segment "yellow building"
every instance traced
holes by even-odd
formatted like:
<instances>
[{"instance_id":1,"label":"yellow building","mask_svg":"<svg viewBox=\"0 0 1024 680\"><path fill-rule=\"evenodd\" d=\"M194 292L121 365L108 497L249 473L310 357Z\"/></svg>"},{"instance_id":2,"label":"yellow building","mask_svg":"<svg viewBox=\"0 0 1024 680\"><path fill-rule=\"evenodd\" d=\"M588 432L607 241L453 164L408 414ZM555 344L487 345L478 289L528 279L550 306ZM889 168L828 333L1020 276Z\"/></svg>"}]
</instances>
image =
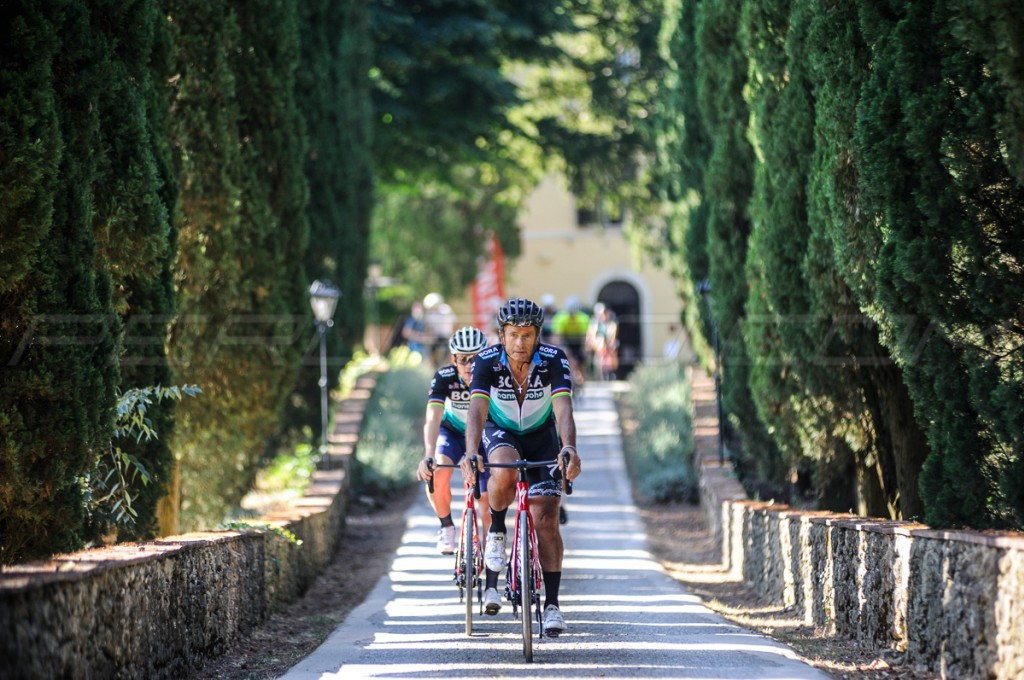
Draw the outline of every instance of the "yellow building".
<instances>
[{"instance_id":1,"label":"yellow building","mask_svg":"<svg viewBox=\"0 0 1024 680\"><path fill-rule=\"evenodd\" d=\"M509 297L527 297L539 303L545 295L553 295L560 309L569 296L577 296L587 311L597 302L604 302L618 316L620 347L620 378L640 361L661 360L666 342L679 336L682 305L669 274L634 255L620 225L589 223L570 192L564 177L552 175L544 179L527 200L519 219L522 253L515 261L506 263L505 293ZM469 299L450 301L461 320L472 318Z\"/></svg>"}]
</instances>

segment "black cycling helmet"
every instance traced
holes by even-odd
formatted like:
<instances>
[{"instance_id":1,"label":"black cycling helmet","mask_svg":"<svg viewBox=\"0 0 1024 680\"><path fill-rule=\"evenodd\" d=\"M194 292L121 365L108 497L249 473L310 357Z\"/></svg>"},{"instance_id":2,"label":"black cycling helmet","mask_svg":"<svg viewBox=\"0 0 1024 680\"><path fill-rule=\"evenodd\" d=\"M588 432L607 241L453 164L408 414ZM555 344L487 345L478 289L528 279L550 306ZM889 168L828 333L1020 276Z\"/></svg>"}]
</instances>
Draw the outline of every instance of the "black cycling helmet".
<instances>
[{"instance_id":1,"label":"black cycling helmet","mask_svg":"<svg viewBox=\"0 0 1024 680\"><path fill-rule=\"evenodd\" d=\"M497 325L499 332L507 325L520 326L534 326L539 329L543 328L544 310L531 300L524 298L515 298L507 301L499 310L497 316Z\"/></svg>"},{"instance_id":2,"label":"black cycling helmet","mask_svg":"<svg viewBox=\"0 0 1024 680\"><path fill-rule=\"evenodd\" d=\"M475 354L482 350L486 346L487 342L486 336L478 329L474 327L467 326L459 329L451 336L449 343L449 349L452 354Z\"/></svg>"}]
</instances>

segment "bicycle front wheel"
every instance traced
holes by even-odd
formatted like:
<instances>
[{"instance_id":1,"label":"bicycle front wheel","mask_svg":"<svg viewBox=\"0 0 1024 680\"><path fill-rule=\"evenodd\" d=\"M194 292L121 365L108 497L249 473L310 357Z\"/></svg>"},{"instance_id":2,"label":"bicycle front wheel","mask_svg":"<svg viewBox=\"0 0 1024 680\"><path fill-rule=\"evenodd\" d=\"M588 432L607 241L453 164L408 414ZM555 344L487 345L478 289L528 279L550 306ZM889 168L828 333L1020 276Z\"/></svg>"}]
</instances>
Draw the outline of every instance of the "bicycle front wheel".
<instances>
[{"instance_id":1,"label":"bicycle front wheel","mask_svg":"<svg viewBox=\"0 0 1024 680\"><path fill-rule=\"evenodd\" d=\"M518 564L519 596L521 608L520 614L522 623L523 652L527 662L533 662L533 645L532 632L533 612L532 603L534 586L531 573L532 561L531 556L529 512L523 511L517 516L518 534L518 544L516 548L518 552Z\"/></svg>"},{"instance_id":2,"label":"bicycle front wheel","mask_svg":"<svg viewBox=\"0 0 1024 680\"><path fill-rule=\"evenodd\" d=\"M475 567L474 543L475 537L476 519L474 511L470 510L466 514L463 527L463 561L462 568L465 579L465 634L470 637L473 633L473 612L475 601L475 594L477 590L474 586L477 575Z\"/></svg>"}]
</instances>

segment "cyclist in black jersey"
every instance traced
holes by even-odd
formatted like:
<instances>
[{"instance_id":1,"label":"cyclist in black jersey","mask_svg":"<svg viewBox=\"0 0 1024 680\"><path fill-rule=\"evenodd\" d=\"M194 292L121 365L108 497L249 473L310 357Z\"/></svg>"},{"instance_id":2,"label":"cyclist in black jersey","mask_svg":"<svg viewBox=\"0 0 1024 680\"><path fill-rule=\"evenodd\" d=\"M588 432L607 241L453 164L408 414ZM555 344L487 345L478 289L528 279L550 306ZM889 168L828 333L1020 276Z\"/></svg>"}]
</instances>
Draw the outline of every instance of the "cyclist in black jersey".
<instances>
[{"instance_id":1,"label":"cyclist in black jersey","mask_svg":"<svg viewBox=\"0 0 1024 680\"><path fill-rule=\"evenodd\" d=\"M422 482L434 478L434 492L427 491L427 496L442 526L438 529L437 549L443 554L454 554L456 546L456 529L451 516L452 497L450 484L453 468L432 468L427 461L452 465L460 463L465 452L466 417L469 411L472 364L475 357L487 344L486 336L477 328L463 326L450 337L448 345L452 362L437 369L430 386L423 431L424 441L424 458L419 464L416 475ZM486 504L486 474L480 476L481 499ZM484 532L489 524L489 517L484 514Z\"/></svg>"},{"instance_id":2,"label":"cyclist in black jersey","mask_svg":"<svg viewBox=\"0 0 1024 680\"><path fill-rule=\"evenodd\" d=\"M466 426L466 456L462 463L463 474L470 475L469 456L481 452L489 462L511 462L521 458L538 461L555 459L561 451L568 451L570 458L566 473L570 482L581 472L581 462L576 450L576 433L572 402L572 384L569 361L562 349L539 341L544 314L540 307L528 299L514 298L498 309L497 322L500 345L489 346L479 354L474 362L469 413ZM529 471L531 506L538 538L545 596L544 629L556 636L566 628L558 600L564 550L558 520L562 484L555 479L555 470L541 467ZM507 562L505 552L505 518L508 507L515 499L516 470L493 468L488 484L491 525L485 550L486 582L484 598L485 613L496 614L501 605L496 588L498 577Z\"/></svg>"}]
</instances>

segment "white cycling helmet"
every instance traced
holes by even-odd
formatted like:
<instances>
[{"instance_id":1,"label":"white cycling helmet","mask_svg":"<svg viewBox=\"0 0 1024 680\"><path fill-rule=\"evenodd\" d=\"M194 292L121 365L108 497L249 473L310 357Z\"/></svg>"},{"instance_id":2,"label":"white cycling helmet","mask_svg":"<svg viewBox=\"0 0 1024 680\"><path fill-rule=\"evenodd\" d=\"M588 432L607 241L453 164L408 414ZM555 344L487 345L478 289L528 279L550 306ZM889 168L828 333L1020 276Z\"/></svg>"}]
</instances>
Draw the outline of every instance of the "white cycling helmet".
<instances>
[{"instance_id":1,"label":"white cycling helmet","mask_svg":"<svg viewBox=\"0 0 1024 680\"><path fill-rule=\"evenodd\" d=\"M487 343L486 335L478 329L474 327L467 326L459 329L452 335L449 344L449 348L452 354L473 354L477 353L486 347Z\"/></svg>"}]
</instances>

